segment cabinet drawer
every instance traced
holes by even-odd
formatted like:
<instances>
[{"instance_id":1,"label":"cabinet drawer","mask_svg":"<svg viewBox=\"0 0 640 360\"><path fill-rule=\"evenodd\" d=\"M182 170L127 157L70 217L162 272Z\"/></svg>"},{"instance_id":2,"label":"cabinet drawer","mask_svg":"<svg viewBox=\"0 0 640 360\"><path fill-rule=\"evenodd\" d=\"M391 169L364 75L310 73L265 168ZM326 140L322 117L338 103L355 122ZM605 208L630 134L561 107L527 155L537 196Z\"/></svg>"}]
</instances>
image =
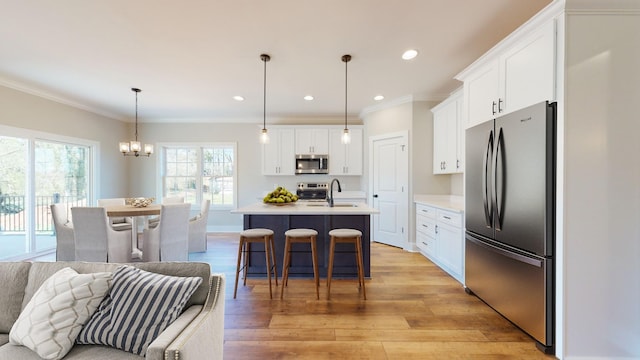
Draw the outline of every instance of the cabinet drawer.
<instances>
[{"instance_id":1,"label":"cabinet drawer","mask_svg":"<svg viewBox=\"0 0 640 360\"><path fill-rule=\"evenodd\" d=\"M434 256L435 254L435 239L420 232L416 232L416 246L427 254Z\"/></svg>"},{"instance_id":2,"label":"cabinet drawer","mask_svg":"<svg viewBox=\"0 0 640 360\"><path fill-rule=\"evenodd\" d=\"M420 232L432 237L435 237L435 219L431 219L425 216L420 215L416 215L416 232Z\"/></svg>"},{"instance_id":3,"label":"cabinet drawer","mask_svg":"<svg viewBox=\"0 0 640 360\"><path fill-rule=\"evenodd\" d=\"M429 206L421 204L416 203L416 214L419 215L426 216L426 217L435 219L436 217L436 208Z\"/></svg>"},{"instance_id":4,"label":"cabinet drawer","mask_svg":"<svg viewBox=\"0 0 640 360\"><path fill-rule=\"evenodd\" d=\"M437 220L439 223L448 224L452 226L459 227L463 226L462 225L462 217L460 213L442 210L437 210Z\"/></svg>"}]
</instances>

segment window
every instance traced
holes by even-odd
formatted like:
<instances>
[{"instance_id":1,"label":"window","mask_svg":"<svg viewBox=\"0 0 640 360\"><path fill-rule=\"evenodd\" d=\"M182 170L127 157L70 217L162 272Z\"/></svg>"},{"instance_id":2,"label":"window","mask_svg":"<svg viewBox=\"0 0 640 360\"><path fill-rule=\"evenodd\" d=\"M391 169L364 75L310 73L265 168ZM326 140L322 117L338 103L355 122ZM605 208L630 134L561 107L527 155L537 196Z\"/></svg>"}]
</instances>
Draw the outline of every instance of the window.
<instances>
[{"instance_id":1,"label":"window","mask_svg":"<svg viewBox=\"0 0 640 360\"><path fill-rule=\"evenodd\" d=\"M162 181L163 187L162 192L162 197L181 196L189 203L199 205L202 200L210 199L212 208L230 208L234 206L237 190L235 157L236 149L235 143L216 143L197 145L186 144L174 145L161 145L162 153Z\"/></svg>"},{"instance_id":2,"label":"window","mask_svg":"<svg viewBox=\"0 0 640 360\"><path fill-rule=\"evenodd\" d=\"M0 140L0 260L20 260L49 252L56 247L56 238L49 206L54 203L65 203L68 210L73 206L88 206L92 197L92 191L94 187L93 168L96 144L92 142L22 129L0 126L1 133Z\"/></svg>"}]
</instances>

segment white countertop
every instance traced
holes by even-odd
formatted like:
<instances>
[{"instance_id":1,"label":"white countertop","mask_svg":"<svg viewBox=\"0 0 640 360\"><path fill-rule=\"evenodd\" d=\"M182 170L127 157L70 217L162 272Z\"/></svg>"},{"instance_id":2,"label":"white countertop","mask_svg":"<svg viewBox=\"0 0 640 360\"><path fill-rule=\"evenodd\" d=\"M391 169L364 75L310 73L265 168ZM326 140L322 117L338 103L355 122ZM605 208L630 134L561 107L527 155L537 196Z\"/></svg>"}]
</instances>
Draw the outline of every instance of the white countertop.
<instances>
[{"instance_id":1,"label":"white countertop","mask_svg":"<svg viewBox=\"0 0 640 360\"><path fill-rule=\"evenodd\" d=\"M357 206L339 206L346 203L336 204L338 206L330 207L324 202L305 202L299 201L299 202L282 205L271 205L260 202L230 211L234 214L259 215L367 215L380 213L378 210L370 207L365 203L361 202L357 202L349 203Z\"/></svg>"},{"instance_id":2,"label":"white countertop","mask_svg":"<svg viewBox=\"0 0 640 360\"><path fill-rule=\"evenodd\" d=\"M419 194L415 194L414 197L414 202L417 203L438 207L443 209L455 211L460 212L464 212L464 196L448 195L441 195Z\"/></svg>"}]
</instances>

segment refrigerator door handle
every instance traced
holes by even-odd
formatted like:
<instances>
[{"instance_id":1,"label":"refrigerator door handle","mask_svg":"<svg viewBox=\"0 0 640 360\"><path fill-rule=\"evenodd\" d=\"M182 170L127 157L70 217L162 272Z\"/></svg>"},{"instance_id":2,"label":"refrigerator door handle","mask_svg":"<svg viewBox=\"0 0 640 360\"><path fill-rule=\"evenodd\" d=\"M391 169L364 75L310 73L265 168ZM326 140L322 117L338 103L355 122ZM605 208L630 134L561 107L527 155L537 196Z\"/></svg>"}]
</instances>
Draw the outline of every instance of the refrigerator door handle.
<instances>
[{"instance_id":1,"label":"refrigerator door handle","mask_svg":"<svg viewBox=\"0 0 640 360\"><path fill-rule=\"evenodd\" d=\"M485 224L487 228L491 228L493 224L493 209L492 205L489 200L490 196L489 192L490 188L490 183L489 178L491 170L491 159L493 155L493 146L494 140L493 131L492 129L489 133L485 155L483 161L483 174L482 178L483 196L483 200L485 219Z\"/></svg>"},{"instance_id":2,"label":"refrigerator door handle","mask_svg":"<svg viewBox=\"0 0 640 360\"><path fill-rule=\"evenodd\" d=\"M510 258L514 260L534 266L539 268L543 266L543 261L533 258L515 253L495 246L479 240L470 236L466 236L467 240L474 243L479 246L503 256Z\"/></svg>"},{"instance_id":3,"label":"refrigerator door handle","mask_svg":"<svg viewBox=\"0 0 640 360\"><path fill-rule=\"evenodd\" d=\"M495 210L495 229L498 231L502 230L502 213L504 197L504 184L506 171L505 166L505 162L503 158L504 154L504 140L503 129L500 127L498 134L494 155L493 162L494 175L493 182L493 199Z\"/></svg>"}]
</instances>

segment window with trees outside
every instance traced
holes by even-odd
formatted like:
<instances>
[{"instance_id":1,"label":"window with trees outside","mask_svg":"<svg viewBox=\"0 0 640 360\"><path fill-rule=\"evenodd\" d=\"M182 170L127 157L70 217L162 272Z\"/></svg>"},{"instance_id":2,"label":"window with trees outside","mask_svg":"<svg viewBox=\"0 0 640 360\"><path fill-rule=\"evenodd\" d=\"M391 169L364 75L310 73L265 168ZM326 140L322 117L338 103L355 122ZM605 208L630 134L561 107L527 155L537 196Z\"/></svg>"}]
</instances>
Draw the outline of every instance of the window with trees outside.
<instances>
[{"instance_id":1,"label":"window with trees outside","mask_svg":"<svg viewBox=\"0 0 640 360\"><path fill-rule=\"evenodd\" d=\"M64 203L69 213L72 206L88 206L92 197L92 146L78 139L62 139L58 136L31 132L24 129L4 128L0 141L0 259L24 259L52 251L56 246L55 230L49 206L54 203Z\"/></svg>"},{"instance_id":2,"label":"window with trees outside","mask_svg":"<svg viewBox=\"0 0 640 360\"><path fill-rule=\"evenodd\" d=\"M161 145L162 153L162 182L163 186L162 197L183 196L186 202L197 205L207 198L211 203L211 208L230 208L235 206L237 190L235 157L236 149L236 143L217 143L211 144L188 145L184 144L176 145Z\"/></svg>"}]
</instances>

